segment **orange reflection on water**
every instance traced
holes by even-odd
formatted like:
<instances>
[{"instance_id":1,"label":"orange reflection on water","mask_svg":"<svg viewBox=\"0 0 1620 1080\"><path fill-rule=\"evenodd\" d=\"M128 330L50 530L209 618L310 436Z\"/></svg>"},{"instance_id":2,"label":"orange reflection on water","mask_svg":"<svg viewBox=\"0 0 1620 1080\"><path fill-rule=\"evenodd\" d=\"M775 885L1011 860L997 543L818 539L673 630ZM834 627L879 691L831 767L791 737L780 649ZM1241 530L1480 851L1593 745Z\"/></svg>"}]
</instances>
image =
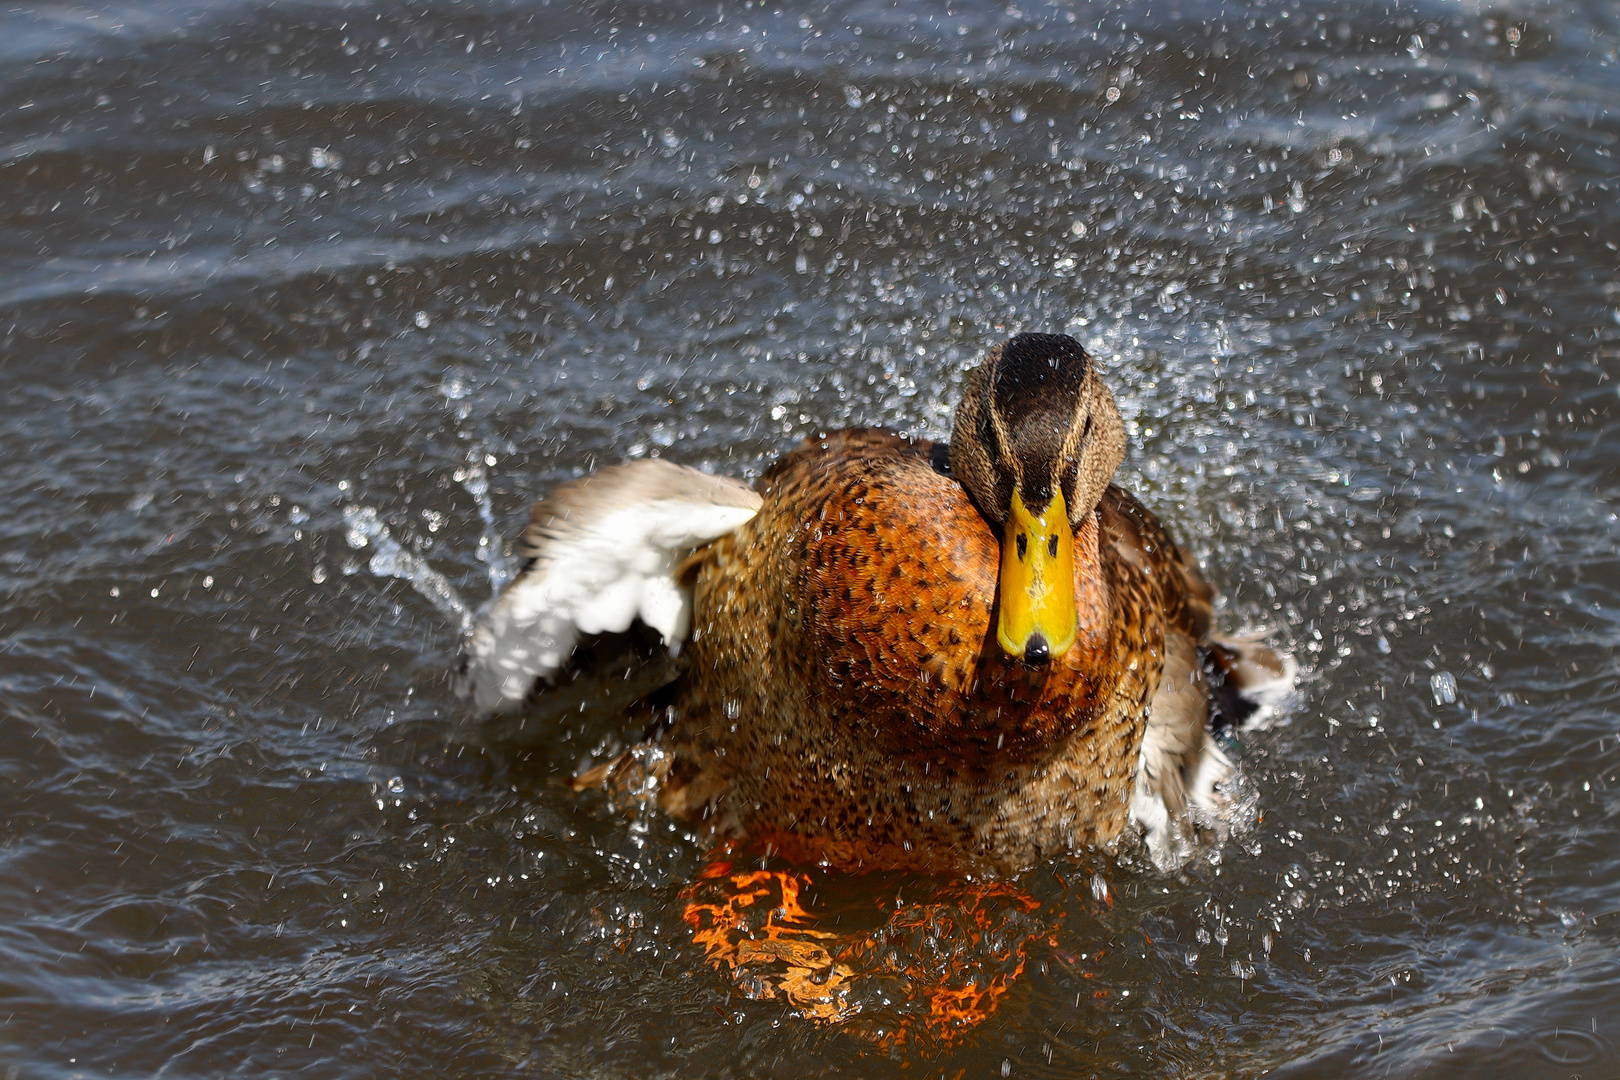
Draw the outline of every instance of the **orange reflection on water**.
<instances>
[{"instance_id":1,"label":"orange reflection on water","mask_svg":"<svg viewBox=\"0 0 1620 1080\"><path fill-rule=\"evenodd\" d=\"M851 1011L847 1001L852 969L832 952L840 946L837 934L815 928L815 919L800 902L800 892L808 879L801 873L764 870L732 873L730 862L716 861L707 866L698 880L683 891L685 921L692 929L694 942L705 950L705 959L714 967L731 971L741 991L754 1000L782 997L805 1016L834 1022L845 1018Z\"/></svg>"},{"instance_id":2,"label":"orange reflection on water","mask_svg":"<svg viewBox=\"0 0 1620 1080\"><path fill-rule=\"evenodd\" d=\"M742 994L754 1000L781 999L806 1018L845 1026L887 1051L907 1047L926 1053L949 1047L993 1014L1026 967L1030 945L1043 940L1051 943L1060 915L1012 884L951 883L927 887L926 899L914 901L893 897L880 901L870 915L881 920L874 928L843 930L825 928L804 901L810 875L796 870L734 871L731 862L716 858L683 893L684 918L711 966L728 973Z\"/></svg>"}]
</instances>

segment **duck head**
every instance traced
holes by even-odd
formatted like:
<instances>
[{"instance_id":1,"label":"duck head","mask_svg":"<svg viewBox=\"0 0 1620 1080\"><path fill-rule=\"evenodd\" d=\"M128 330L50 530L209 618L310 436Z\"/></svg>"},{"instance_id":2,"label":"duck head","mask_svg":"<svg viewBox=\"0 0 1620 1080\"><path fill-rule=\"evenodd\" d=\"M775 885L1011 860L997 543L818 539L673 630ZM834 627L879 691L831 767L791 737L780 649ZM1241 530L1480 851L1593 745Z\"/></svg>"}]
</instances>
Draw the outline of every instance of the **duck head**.
<instances>
[{"instance_id":1,"label":"duck head","mask_svg":"<svg viewBox=\"0 0 1620 1080\"><path fill-rule=\"evenodd\" d=\"M1075 534L1086 525L1124 456L1124 427L1113 398L1080 343L1067 335L1019 334L994 349L971 374L956 413L950 452L950 472L962 483L984 517L1002 532L997 639L1007 653L1037 666L1067 651L1076 639Z\"/></svg>"}]
</instances>

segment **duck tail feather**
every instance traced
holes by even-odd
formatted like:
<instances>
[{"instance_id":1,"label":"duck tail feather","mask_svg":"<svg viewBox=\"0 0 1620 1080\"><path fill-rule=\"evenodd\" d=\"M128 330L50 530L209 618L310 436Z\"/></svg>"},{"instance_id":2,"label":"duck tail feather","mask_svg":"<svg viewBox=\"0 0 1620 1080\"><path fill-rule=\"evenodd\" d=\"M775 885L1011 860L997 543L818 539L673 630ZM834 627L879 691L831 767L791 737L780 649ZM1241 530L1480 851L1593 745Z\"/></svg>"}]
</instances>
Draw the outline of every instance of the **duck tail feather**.
<instances>
[{"instance_id":1,"label":"duck tail feather","mask_svg":"<svg viewBox=\"0 0 1620 1080\"><path fill-rule=\"evenodd\" d=\"M525 703L541 679L551 683L568 667L582 636L623 634L639 619L659 633L665 645L676 651L690 628L691 586L677 578L679 566L694 549L738 528L757 514L761 497L743 483L656 459L642 459L606 468L561 486L531 511L530 523L515 548L527 560L521 573L478 619L467 641L454 688L483 715L510 711Z\"/></svg>"},{"instance_id":2,"label":"duck tail feather","mask_svg":"<svg viewBox=\"0 0 1620 1080\"><path fill-rule=\"evenodd\" d=\"M1228 726L1235 728L1262 728L1274 722L1296 685L1297 663L1290 654L1268 644L1264 634L1211 634L1207 641L1205 656L1215 707L1214 726L1218 729Z\"/></svg>"}]
</instances>

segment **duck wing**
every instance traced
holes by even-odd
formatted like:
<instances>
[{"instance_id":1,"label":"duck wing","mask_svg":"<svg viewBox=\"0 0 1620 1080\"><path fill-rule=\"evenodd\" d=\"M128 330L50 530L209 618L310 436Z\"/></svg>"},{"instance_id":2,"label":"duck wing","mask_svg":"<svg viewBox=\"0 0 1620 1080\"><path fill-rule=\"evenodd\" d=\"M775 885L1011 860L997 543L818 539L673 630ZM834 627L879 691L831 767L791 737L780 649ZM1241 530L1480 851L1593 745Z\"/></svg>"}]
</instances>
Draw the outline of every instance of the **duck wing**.
<instances>
[{"instance_id":1,"label":"duck wing","mask_svg":"<svg viewBox=\"0 0 1620 1080\"><path fill-rule=\"evenodd\" d=\"M1217 730L1256 726L1271 718L1295 686L1296 666L1292 657L1254 636L1241 637L1211 633L1200 643L1183 630L1171 629L1166 633L1164 669L1149 711L1131 808L1132 819L1142 830L1152 860L1162 869L1179 864L1190 854L1198 831L1214 827L1218 832L1230 811L1230 780L1237 769L1218 742Z\"/></svg>"},{"instance_id":2,"label":"duck wing","mask_svg":"<svg viewBox=\"0 0 1620 1080\"><path fill-rule=\"evenodd\" d=\"M1291 657L1265 643L1263 636L1229 636L1213 630L1216 592L1191 555L1173 543L1159 522L1134 497L1115 487L1104 501L1106 533L1120 563L1160 575L1160 604L1165 623L1164 662L1159 684L1150 702L1130 811L1131 819L1142 830L1151 859L1161 868L1177 865L1191 855L1199 830L1221 828L1230 811L1230 782L1237 768L1216 740L1218 730L1256 725L1270 716L1293 689L1296 669Z\"/></svg>"},{"instance_id":3,"label":"duck wing","mask_svg":"<svg viewBox=\"0 0 1620 1080\"><path fill-rule=\"evenodd\" d=\"M637 618L657 632L673 654L688 634L691 614L691 588L679 579L680 564L693 550L741 526L758 512L761 497L742 482L656 459L642 459L610 467L563 485L532 509L530 523L515 549L527 560L521 573L481 616L468 639L455 689L483 715L510 711L525 703L541 678L552 684L568 666L583 635L623 635ZM679 668L636 668L634 682L646 692L676 677Z\"/></svg>"},{"instance_id":4,"label":"duck wing","mask_svg":"<svg viewBox=\"0 0 1620 1080\"><path fill-rule=\"evenodd\" d=\"M1196 826L1218 821L1226 801L1218 786L1234 772L1234 767L1209 730L1210 690L1196 640L1184 631L1172 629L1165 634L1165 660L1160 682L1151 703L1141 751L1130 816L1142 830L1151 858L1160 868L1178 864L1189 852Z\"/></svg>"}]
</instances>

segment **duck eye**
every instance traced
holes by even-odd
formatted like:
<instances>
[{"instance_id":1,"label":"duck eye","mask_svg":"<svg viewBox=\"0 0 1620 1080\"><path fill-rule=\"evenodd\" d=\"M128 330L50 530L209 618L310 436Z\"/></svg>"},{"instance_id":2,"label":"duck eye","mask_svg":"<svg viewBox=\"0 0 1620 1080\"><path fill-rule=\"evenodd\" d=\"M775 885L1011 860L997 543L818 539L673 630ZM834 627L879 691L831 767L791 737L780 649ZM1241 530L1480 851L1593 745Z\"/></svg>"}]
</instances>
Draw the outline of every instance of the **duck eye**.
<instances>
[{"instance_id":1,"label":"duck eye","mask_svg":"<svg viewBox=\"0 0 1620 1080\"><path fill-rule=\"evenodd\" d=\"M1050 555L1055 558L1057 556L1059 544L1059 535L1054 533L1050 535L1048 545Z\"/></svg>"},{"instance_id":2,"label":"duck eye","mask_svg":"<svg viewBox=\"0 0 1620 1080\"><path fill-rule=\"evenodd\" d=\"M1017 534L1015 542L1018 557L1021 561L1025 558L1027 549L1027 535L1021 532Z\"/></svg>"}]
</instances>

